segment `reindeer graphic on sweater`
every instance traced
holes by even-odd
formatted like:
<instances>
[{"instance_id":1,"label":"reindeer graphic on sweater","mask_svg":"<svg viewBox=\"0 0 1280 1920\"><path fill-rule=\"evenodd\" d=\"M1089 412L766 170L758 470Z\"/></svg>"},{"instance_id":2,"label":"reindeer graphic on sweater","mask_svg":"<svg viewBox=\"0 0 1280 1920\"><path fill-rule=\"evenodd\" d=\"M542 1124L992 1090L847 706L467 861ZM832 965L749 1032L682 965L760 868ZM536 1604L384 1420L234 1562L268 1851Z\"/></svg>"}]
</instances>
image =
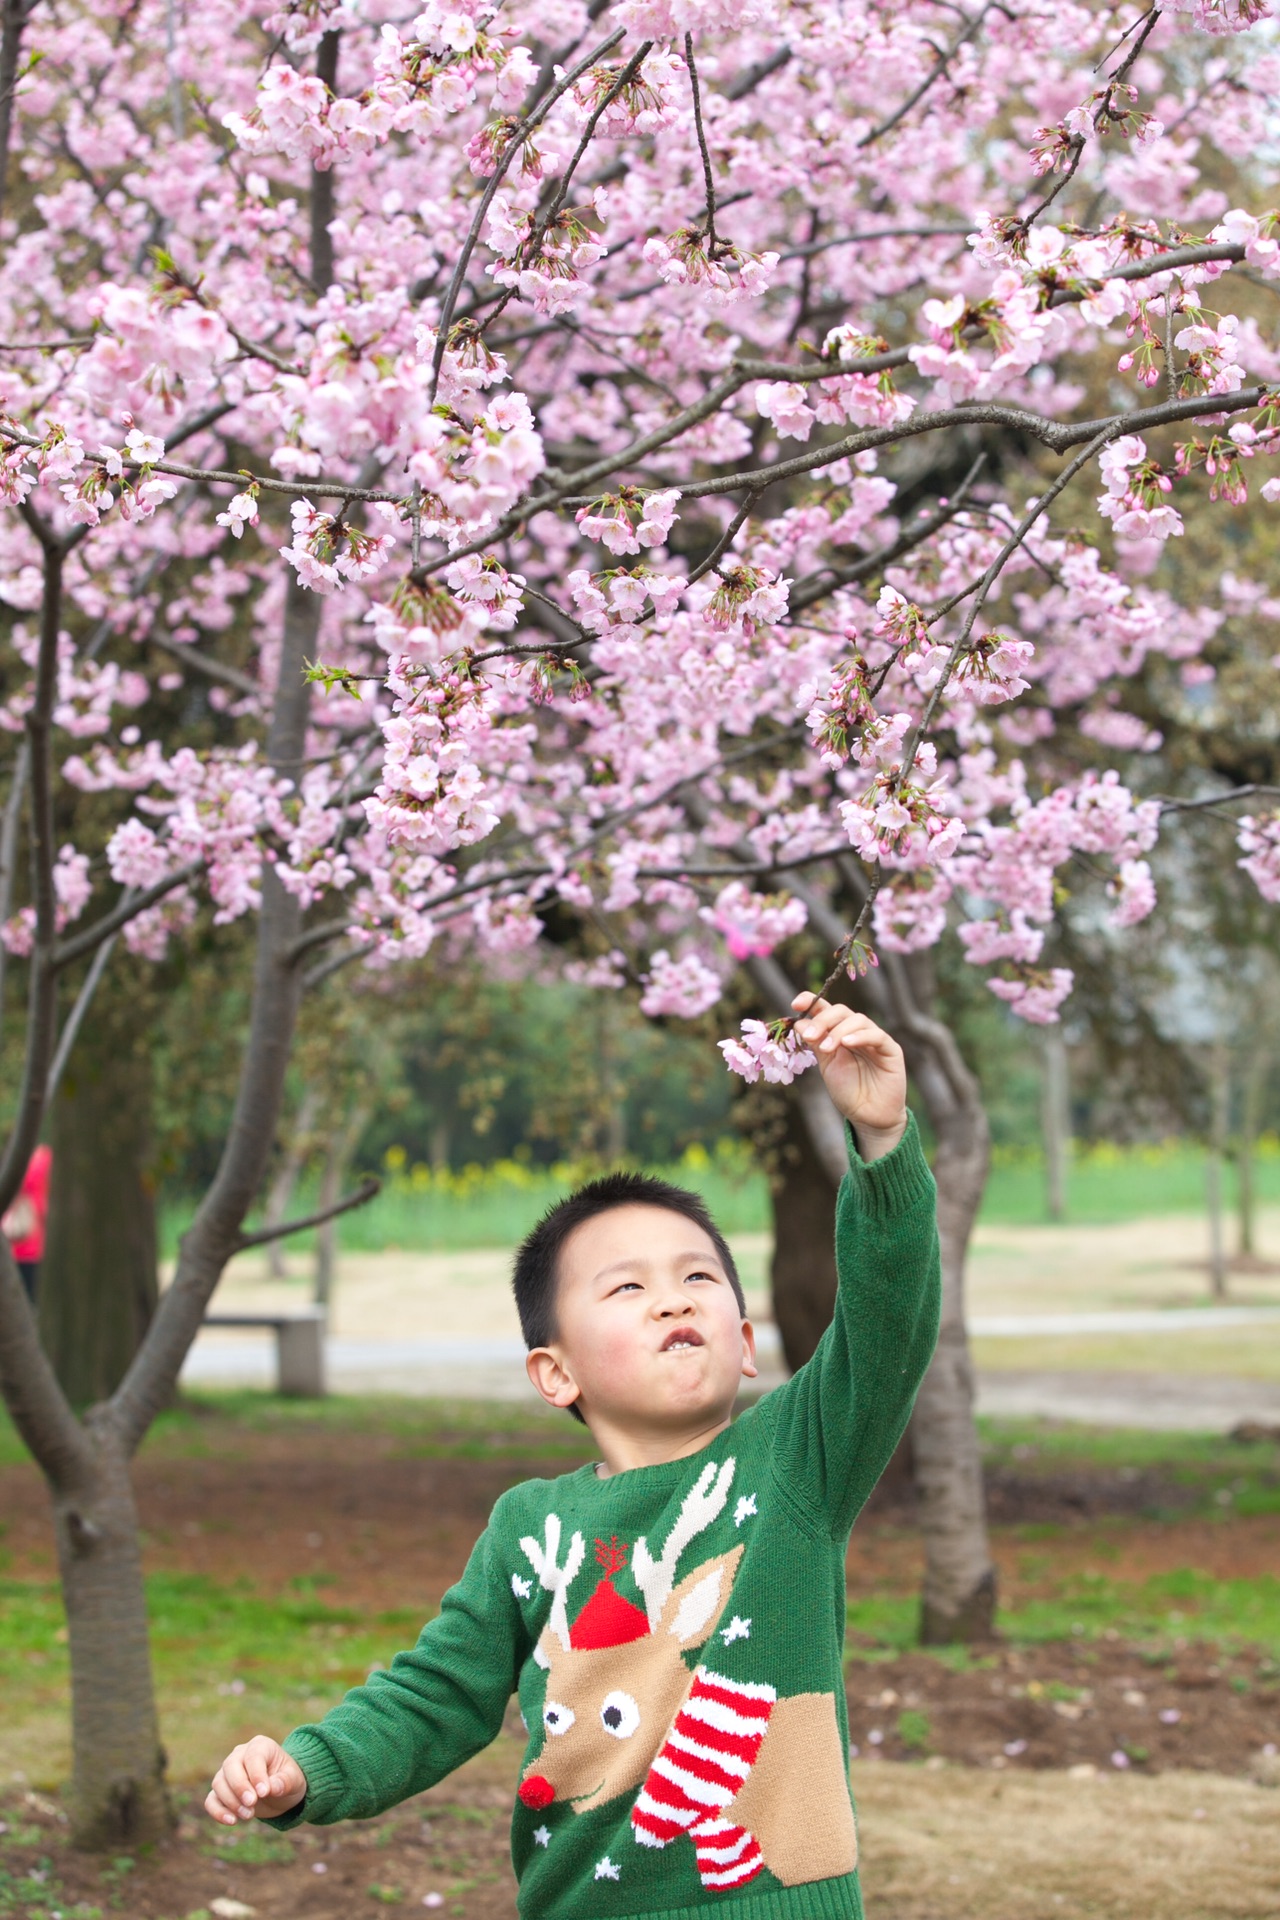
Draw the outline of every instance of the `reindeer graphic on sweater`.
<instances>
[{"instance_id":1,"label":"reindeer graphic on sweater","mask_svg":"<svg viewBox=\"0 0 1280 1920\"><path fill-rule=\"evenodd\" d=\"M562 1523L556 1514L546 1516L544 1543L525 1536L519 1543L553 1604L534 1657L547 1670L543 1750L523 1776L518 1798L534 1811L560 1803L584 1813L640 1787L629 1818L635 1841L652 1849L691 1839L701 1882L709 1890L739 1889L767 1868L786 1886L850 1873L856 1864L856 1836L833 1694L807 1693L780 1698L769 1682L728 1678L702 1663L691 1671L683 1654L704 1646L719 1626L744 1550L741 1544L703 1561L675 1580L683 1554L724 1512L735 1470L734 1458L707 1465L689 1490L659 1555L641 1537L631 1551L631 1573L645 1604L643 1611L617 1591L612 1578L626 1563L627 1547L614 1539L594 1543L602 1575L590 1599L570 1625L567 1593L585 1558L584 1538L575 1531L561 1561Z\"/></svg>"}]
</instances>

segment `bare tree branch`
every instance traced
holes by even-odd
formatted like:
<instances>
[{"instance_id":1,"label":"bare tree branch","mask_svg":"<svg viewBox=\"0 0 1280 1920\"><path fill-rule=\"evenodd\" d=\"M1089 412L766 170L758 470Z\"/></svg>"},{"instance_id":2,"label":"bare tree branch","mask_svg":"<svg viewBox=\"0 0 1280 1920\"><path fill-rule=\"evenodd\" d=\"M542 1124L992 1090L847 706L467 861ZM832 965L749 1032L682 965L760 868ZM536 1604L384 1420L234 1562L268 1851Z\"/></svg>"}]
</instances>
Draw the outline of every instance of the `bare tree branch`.
<instances>
[{"instance_id":1,"label":"bare tree branch","mask_svg":"<svg viewBox=\"0 0 1280 1920\"><path fill-rule=\"evenodd\" d=\"M262 687L239 669L200 653L194 646L173 641L153 630L146 634L146 642L194 669L198 674L259 700L264 696Z\"/></svg>"},{"instance_id":2,"label":"bare tree branch","mask_svg":"<svg viewBox=\"0 0 1280 1920\"><path fill-rule=\"evenodd\" d=\"M90 1468L92 1457L88 1436L69 1408L39 1341L35 1318L22 1285L8 1241L0 1233L0 1393L19 1434L57 1491L65 1490Z\"/></svg>"},{"instance_id":3,"label":"bare tree branch","mask_svg":"<svg viewBox=\"0 0 1280 1920\"><path fill-rule=\"evenodd\" d=\"M381 1180L375 1176L368 1176L357 1190L331 1205L308 1215L238 1236L235 1249L238 1253L319 1225L362 1206L372 1200L381 1190Z\"/></svg>"},{"instance_id":4,"label":"bare tree branch","mask_svg":"<svg viewBox=\"0 0 1280 1920\"><path fill-rule=\"evenodd\" d=\"M61 1031L46 1088L46 1104L51 1106L67 1065L82 1023L106 968L118 936L113 934L98 948L75 1001Z\"/></svg>"},{"instance_id":5,"label":"bare tree branch","mask_svg":"<svg viewBox=\"0 0 1280 1920\"><path fill-rule=\"evenodd\" d=\"M455 265L440 312L432 370L431 405L434 402L455 310L470 260L491 205L517 152L554 104L575 84L577 80L623 40L626 29L618 28L559 79L553 87L539 99L511 132L478 204L467 235Z\"/></svg>"},{"instance_id":6,"label":"bare tree branch","mask_svg":"<svg viewBox=\"0 0 1280 1920\"><path fill-rule=\"evenodd\" d=\"M0 1213L5 1211L16 1195L39 1136L55 1030L56 978L52 962L56 931L56 903L53 880L54 844L52 809L51 722L56 686L61 613L64 546L54 539L43 540L44 576L40 639L32 704L26 720L30 773L29 832L35 924L29 974L27 1033L22 1085L14 1125L0 1165Z\"/></svg>"},{"instance_id":7,"label":"bare tree branch","mask_svg":"<svg viewBox=\"0 0 1280 1920\"><path fill-rule=\"evenodd\" d=\"M102 942L113 938L123 927L203 871L203 862L195 859L146 889L127 892L113 910L78 933L58 943L52 954L50 964L55 974L96 949Z\"/></svg>"},{"instance_id":8,"label":"bare tree branch","mask_svg":"<svg viewBox=\"0 0 1280 1920\"><path fill-rule=\"evenodd\" d=\"M992 8L993 0L989 0L977 16L969 21L946 49L936 49L936 64L907 98L893 113L857 140L854 147L863 151L898 125L947 70L956 53L976 35Z\"/></svg>"}]
</instances>

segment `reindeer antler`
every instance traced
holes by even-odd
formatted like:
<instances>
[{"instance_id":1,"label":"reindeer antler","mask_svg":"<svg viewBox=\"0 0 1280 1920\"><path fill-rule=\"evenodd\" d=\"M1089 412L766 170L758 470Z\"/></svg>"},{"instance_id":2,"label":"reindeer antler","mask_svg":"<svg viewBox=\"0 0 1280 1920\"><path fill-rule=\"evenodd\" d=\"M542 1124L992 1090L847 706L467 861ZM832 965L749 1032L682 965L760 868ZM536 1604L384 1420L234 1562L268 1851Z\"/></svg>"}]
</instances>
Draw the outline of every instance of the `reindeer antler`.
<instances>
[{"instance_id":1,"label":"reindeer antler","mask_svg":"<svg viewBox=\"0 0 1280 1920\"><path fill-rule=\"evenodd\" d=\"M680 1556L691 1541L714 1521L725 1507L736 1464L731 1457L718 1470L714 1461L707 1465L687 1495L658 1560L654 1560L643 1537L636 1541L632 1553L632 1575L645 1600L651 1632L655 1631L664 1605L671 1592Z\"/></svg>"},{"instance_id":2,"label":"reindeer antler","mask_svg":"<svg viewBox=\"0 0 1280 1920\"><path fill-rule=\"evenodd\" d=\"M567 1652L571 1646L567 1616L567 1590L583 1561L585 1548L582 1535L576 1530L571 1538L563 1567L557 1566L562 1530L560 1516L549 1512L545 1522L545 1547L540 1546L531 1536L522 1537L519 1544L534 1568L543 1589L552 1593L553 1599L547 1625Z\"/></svg>"}]
</instances>

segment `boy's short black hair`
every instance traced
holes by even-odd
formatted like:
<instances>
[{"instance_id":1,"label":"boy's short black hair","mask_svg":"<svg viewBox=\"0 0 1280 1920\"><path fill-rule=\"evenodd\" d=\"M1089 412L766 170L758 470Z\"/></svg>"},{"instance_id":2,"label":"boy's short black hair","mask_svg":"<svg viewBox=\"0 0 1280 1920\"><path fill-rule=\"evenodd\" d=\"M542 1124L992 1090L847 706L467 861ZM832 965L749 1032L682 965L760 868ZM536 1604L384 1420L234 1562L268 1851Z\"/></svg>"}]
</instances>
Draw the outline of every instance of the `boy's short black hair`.
<instances>
[{"instance_id":1,"label":"boy's short black hair","mask_svg":"<svg viewBox=\"0 0 1280 1920\"><path fill-rule=\"evenodd\" d=\"M612 1209L628 1205L656 1206L680 1214L701 1228L712 1242L729 1279L742 1314L746 1317L746 1304L741 1282L729 1247L700 1196L657 1177L631 1172L615 1172L590 1182L550 1208L517 1249L513 1275L513 1287L523 1335L529 1350L548 1345L556 1336L556 1297L559 1257L566 1239L577 1226ZM569 1410L579 1419L583 1418L576 1405Z\"/></svg>"}]
</instances>

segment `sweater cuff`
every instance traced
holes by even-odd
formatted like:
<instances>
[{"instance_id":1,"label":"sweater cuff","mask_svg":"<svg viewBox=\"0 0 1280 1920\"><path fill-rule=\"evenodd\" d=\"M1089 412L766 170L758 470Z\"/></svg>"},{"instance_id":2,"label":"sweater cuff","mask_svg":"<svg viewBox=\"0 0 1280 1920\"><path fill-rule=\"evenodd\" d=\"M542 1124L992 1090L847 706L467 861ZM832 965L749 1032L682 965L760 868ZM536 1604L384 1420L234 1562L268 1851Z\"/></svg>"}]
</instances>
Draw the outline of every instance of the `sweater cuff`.
<instances>
[{"instance_id":1,"label":"sweater cuff","mask_svg":"<svg viewBox=\"0 0 1280 1920\"><path fill-rule=\"evenodd\" d=\"M282 1744L302 1770L307 1783L304 1798L284 1815L269 1819L264 1823L280 1831L287 1831L304 1822L322 1823L341 1796L344 1784L341 1770L326 1743L305 1727L291 1733Z\"/></svg>"},{"instance_id":2,"label":"sweater cuff","mask_svg":"<svg viewBox=\"0 0 1280 1920\"><path fill-rule=\"evenodd\" d=\"M925 1158L914 1113L908 1110L907 1123L902 1138L888 1153L871 1162L864 1161L858 1152L855 1131L849 1122L845 1122L849 1164L848 1179L856 1192L861 1213L869 1218L889 1219L923 1202L933 1203L935 1190L933 1178Z\"/></svg>"}]
</instances>

